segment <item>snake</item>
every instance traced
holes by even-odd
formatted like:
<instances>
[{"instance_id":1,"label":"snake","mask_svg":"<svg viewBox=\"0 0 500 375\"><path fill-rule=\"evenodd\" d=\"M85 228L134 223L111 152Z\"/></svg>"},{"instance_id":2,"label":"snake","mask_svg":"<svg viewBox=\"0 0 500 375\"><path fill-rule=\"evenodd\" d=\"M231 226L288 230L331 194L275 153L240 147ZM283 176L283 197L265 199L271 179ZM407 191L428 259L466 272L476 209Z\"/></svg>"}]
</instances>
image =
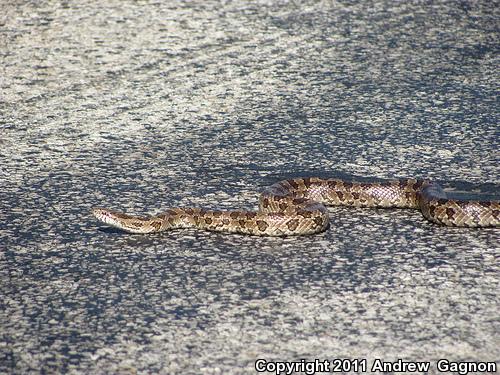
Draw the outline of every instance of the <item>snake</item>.
<instances>
[{"instance_id":1,"label":"snake","mask_svg":"<svg viewBox=\"0 0 500 375\"><path fill-rule=\"evenodd\" d=\"M160 214L148 217L135 216L108 209L97 207L92 209L93 215L103 223L120 229L126 232L143 234L183 228L194 228L222 232L264 236L282 236L314 234L326 230L329 225L329 214L326 206L343 206L377 208L396 208L419 209L426 219L437 224L454 227L500 227L500 200L466 200L449 198L441 186L428 180L414 179L402 179L379 182L360 182L314 177L300 178L280 181L264 189L259 198L258 210L219 210L191 207L179 207L171 208Z\"/></svg>"}]
</instances>

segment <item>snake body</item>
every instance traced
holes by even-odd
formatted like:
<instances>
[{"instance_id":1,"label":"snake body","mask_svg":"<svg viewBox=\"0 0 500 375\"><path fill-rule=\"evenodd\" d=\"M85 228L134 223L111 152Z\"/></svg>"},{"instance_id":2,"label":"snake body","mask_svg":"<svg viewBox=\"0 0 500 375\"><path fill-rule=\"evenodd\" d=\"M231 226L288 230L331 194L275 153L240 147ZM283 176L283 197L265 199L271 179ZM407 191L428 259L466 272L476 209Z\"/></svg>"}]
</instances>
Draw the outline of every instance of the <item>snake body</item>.
<instances>
[{"instance_id":1,"label":"snake body","mask_svg":"<svg viewBox=\"0 0 500 375\"><path fill-rule=\"evenodd\" d=\"M427 180L405 179L373 183L349 182L338 179L326 179L314 178L298 178L281 181L265 189L260 195L258 211L246 211L240 210L228 211L212 210L201 208L172 208L159 215L151 217L137 217L102 208L94 208L92 212L96 218L105 223L131 233L149 233L181 228L196 228L214 231L266 236L305 235L317 233L326 229L329 224L329 215L325 206L343 206L385 208L403 208L420 209L424 217L435 223L448 226L469 227L500 227L500 201L488 201L448 199L440 186Z\"/></svg>"}]
</instances>

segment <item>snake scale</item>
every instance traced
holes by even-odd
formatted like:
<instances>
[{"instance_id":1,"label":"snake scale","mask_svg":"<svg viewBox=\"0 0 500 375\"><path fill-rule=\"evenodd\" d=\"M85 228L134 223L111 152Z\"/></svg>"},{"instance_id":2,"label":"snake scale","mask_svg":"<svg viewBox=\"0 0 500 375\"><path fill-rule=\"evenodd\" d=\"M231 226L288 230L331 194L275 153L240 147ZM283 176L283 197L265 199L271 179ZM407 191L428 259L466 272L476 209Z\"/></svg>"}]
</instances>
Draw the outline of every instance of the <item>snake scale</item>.
<instances>
[{"instance_id":1,"label":"snake scale","mask_svg":"<svg viewBox=\"0 0 500 375\"><path fill-rule=\"evenodd\" d=\"M487 201L448 199L440 186L427 180L407 179L373 183L350 182L338 179L325 179L312 177L290 179L278 182L264 190L260 196L258 211L235 210L231 211L212 210L201 208L172 208L161 214L151 217L137 217L101 208L94 208L92 212L96 218L105 223L131 233L149 233L181 228L196 228L214 231L266 236L304 235L317 233L326 229L329 224L329 215L325 206L343 206L385 208L403 208L420 209L424 217L435 223L448 226L467 227L500 227L500 201L492 200Z\"/></svg>"}]
</instances>

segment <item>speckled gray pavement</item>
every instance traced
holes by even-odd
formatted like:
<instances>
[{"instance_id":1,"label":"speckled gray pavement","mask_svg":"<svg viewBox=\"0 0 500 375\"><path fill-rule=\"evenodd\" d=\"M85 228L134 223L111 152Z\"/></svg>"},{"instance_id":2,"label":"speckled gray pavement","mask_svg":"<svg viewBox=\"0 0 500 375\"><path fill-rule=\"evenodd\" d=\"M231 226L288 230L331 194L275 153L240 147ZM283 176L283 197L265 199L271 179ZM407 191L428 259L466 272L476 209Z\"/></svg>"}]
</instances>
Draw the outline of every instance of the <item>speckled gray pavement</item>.
<instances>
[{"instance_id":1,"label":"speckled gray pavement","mask_svg":"<svg viewBox=\"0 0 500 375\"><path fill-rule=\"evenodd\" d=\"M145 374L255 374L254 361L332 360L336 358L431 361L430 373L437 373L436 362L442 358L452 361L500 361L499 229L450 229L427 222L418 211L331 208L331 228L319 235L291 238L265 238L187 230L145 236L125 234L100 224L89 214L92 206L103 206L132 213L153 214L177 205L254 209L260 189L284 178L309 175L371 178L424 177L439 181L451 189L500 195L499 114L499 2L490 1L393 2L389 1L112 1L2 1L0 14L0 373Z\"/></svg>"}]
</instances>

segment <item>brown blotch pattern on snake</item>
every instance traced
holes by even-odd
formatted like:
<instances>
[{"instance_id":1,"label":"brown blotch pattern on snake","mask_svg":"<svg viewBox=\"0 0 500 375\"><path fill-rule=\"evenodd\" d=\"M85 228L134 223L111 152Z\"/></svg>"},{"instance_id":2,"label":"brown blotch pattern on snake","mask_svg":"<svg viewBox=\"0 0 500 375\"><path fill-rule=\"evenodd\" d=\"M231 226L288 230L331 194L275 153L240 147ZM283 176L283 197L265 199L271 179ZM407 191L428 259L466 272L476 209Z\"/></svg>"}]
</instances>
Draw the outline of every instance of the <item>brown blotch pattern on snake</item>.
<instances>
[{"instance_id":1,"label":"brown blotch pattern on snake","mask_svg":"<svg viewBox=\"0 0 500 375\"><path fill-rule=\"evenodd\" d=\"M450 226L473 227L500 227L500 202L497 200L483 201L447 199L443 190L437 185L426 180L404 179L392 181L372 183L361 183L332 179L310 178L297 178L279 182L266 189L263 193L260 201L261 208L256 211L226 211L187 207L183 208L171 208L162 214L152 217L139 217L101 208L91 210L95 217L107 224L132 233L150 233L164 230L194 227L226 232L272 236L313 234L325 230L329 223L329 216L325 205L343 205L363 207L403 208L420 209L425 218L435 223Z\"/></svg>"}]
</instances>

